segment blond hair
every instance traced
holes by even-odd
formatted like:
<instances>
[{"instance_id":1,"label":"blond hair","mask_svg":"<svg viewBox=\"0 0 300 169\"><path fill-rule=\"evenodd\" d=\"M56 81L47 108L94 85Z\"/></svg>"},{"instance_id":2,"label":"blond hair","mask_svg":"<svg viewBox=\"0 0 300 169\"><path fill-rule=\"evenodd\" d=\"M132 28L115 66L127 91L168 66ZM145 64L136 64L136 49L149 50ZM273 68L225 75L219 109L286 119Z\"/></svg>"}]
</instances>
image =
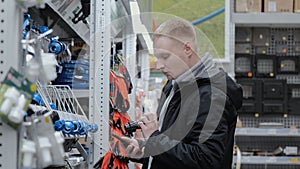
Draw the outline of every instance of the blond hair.
<instances>
[{"instance_id":1,"label":"blond hair","mask_svg":"<svg viewBox=\"0 0 300 169\"><path fill-rule=\"evenodd\" d=\"M183 19L179 18L174 18L176 19L171 19L161 24L156 30L153 35L154 40L155 39L158 38L162 36L165 36L170 38L175 39L183 43L187 42L187 41L192 43L193 46L195 51L197 51L197 45L196 32L192 24L189 22Z\"/></svg>"}]
</instances>

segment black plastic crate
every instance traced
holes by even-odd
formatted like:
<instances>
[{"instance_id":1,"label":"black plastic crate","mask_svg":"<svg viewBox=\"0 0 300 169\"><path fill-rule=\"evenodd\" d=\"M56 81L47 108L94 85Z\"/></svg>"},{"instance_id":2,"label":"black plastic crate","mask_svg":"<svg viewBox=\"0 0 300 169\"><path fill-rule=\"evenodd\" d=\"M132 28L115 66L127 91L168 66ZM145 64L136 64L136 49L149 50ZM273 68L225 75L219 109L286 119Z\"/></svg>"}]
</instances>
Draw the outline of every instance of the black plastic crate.
<instances>
[{"instance_id":1,"label":"black plastic crate","mask_svg":"<svg viewBox=\"0 0 300 169\"><path fill-rule=\"evenodd\" d=\"M241 27L236 27L235 32L235 42L251 42L252 40L252 32L251 28Z\"/></svg>"},{"instance_id":2,"label":"black plastic crate","mask_svg":"<svg viewBox=\"0 0 300 169\"><path fill-rule=\"evenodd\" d=\"M253 40L253 45L256 46L270 46L270 29L268 28L253 28L252 38Z\"/></svg>"},{"instance_id":3,"label":"black plastic crate","mask_svg":"<svg viewBox=\"0 0 300 169\"><path fill-rule=\"evenodd\" d=\"M256 73L256 77L267 77L271 78L275 77L276 73L276 56L270 55L256 55L255 57Z\"/></svg>"},{"instance_id":4,"label":"black plastic crate","mask_svg":"<svg viewBox=\"0 0 300 169\"><path fill-rule=\"evenodd\" d=\"M276 54L284 55L288 55L286 54L292 52L290 51L289 50L288 44L276 44Z\"/></svg>"},{"instance_id":5,"label":"black plastic crate","mask_svg":"<svg viewBox=\"0 0 300 169\"><path fill-rule=\"evenodd\" d=\"M279 100L264 100L263 103L263 113L274 113L278 114L276 113L285 114L287 112L285 107L286 107L285 103L281 103L283 102Z\"/></svg>"},{"instance_id":6,"label":"black plastic crate","mask_svg":"<svg viewBox=\"0 0 300 169\"><path fill-rule=\"evenodd\" d=\"M288 87L288 112L289 114L293 114L300 115L300 84L289 84L287 85Z\"/></svg>"},{"instance_id":7,"label":"black plastic crate","mask_svg":"<svg viewBox=\"0 0 300 169\"><path fill-rule=\"evenodd\" d=\"M250 77L250 79L253 75L253 56L245 54L236 54L235 57L235 73L236 77Z\"/></svg>"},{"instance_id":8,"label":"black plastic crate","mask_svg":"<svg viewBox=\"0 0 300 169\"><path fill-rule=\"evenodd\" d=\"M299 56L278 56L277 59L277 74L299 74Z\"/></svg>"},{"instance_id":9,"label":"black plastic crate","mask_svg":"<svg viewBox=\"0 0 300 169\"><path fill-rule=\"evenodd\" d=\"M285 100L287 91L286 90L286 81L284 80L279 80L274 79L270 80L263 80L263 98L266 99L279 99L283 101Z\"/></svg>"},{"instance_id":10,"label":"black plastic crate","mask_svg":"<svg viewBox=\"0 0 300 169\"><path fill-rule=\"evenodd\" d=\"M255 53L258 54L265 54L263 55L267 54L268 50L268 47L264 46L257 46L255 49Z\"/></svg>"},{"instance_id":11,"label":"black plastic crate","mask_svg":"<svg viewBox=\"0 0 300 169\"><path fill-rule=\"evenodd\" d=\"M273 135L266 133L266 135L256 135L258 136L252 135L236 135L235 138L236 143L242 152L272 152L278 148L279 147L285 148L287 146L295 146L300 147L299 137L296 137L292 135L290 136L284 136L284 137Z\"/></svg>"},{"instance_id":12,"label":"black plastic crate","mask_svg":"<svg viewBox=\"0 0 300 169\"><path fill-rule=\"evenodd\" d=\"M295 29L293 33L293 36L294 42L300 42L300 29Z\"/></svg>"},{"instance_id":13,"label":"black plastic crate","mask_svg":"<svg viewBox=\"0 0 300 169\"><path fill-rule=\"evenodd\" d=\"M243 43L241 44L237 43L239 44L235 44L235 53L238 54L251 54L252 52L252 45L248 43Z\"/></svg>"},{"instance_id":14,"label":"black plastic crate","mask_svg":"<svg viewBox=\"0 0 300 169\"><path fill-rule=\"evenodd\" d=\"M277 29L273 32L274 36L274 40L277 44L278 42L280 43L287 42L289 40L290 30L288 29Z\"/></svg>"},{"instance_id":15,"label":"black plastic crate","mask_svg":"<svg viewBox=\"0 0 300 169\"><path fill-rule=\"evenodd\" d=\"M262 111L261 96L262 90L261 92L262 87L261 84L262 86L261 80L251 79L237 79L237 82L242 86L243 92L243 103L242 107L238 110L238 112L243 113L258 113Z\"/></svg>"}]
</instances>

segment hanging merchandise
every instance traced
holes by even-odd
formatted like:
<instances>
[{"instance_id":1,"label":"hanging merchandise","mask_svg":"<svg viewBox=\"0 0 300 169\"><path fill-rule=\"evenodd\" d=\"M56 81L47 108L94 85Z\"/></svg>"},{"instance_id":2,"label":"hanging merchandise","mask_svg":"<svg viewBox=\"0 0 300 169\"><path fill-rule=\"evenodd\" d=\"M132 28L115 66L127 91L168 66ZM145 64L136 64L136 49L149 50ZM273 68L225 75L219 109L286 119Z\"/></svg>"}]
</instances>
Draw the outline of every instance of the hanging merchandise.
<instances>
[{"instance_id":1,"label":"hanging merchandise","mask_svg":"<svg viewBox=\"0 0 300 169\"><path fill-rule=\"evenodd\" d=\"M115 110L111 109L110 118L110 127L112 135L110 142L111 146L111 150L106 153L95 165L94 168L101 169L118 169L116 168L123 169L128 169L127 163L128 165L129 160L127 157L126 148L124 144L120 138L126 136L126 132L124 126L124 125L130 121L130 119L127 113L121 113Z\"/></svg>"},{"instance_id":2,"label":"hanging merchandise","mask_svg":"<svg viewBox=\"0 0 300 169\"><path fill-rule=\"evenodd\" d=\"M0 115L5 122L6 122L13 127L16 128L23 120L25 113L33 95L36 90L36 86L19 73L12 68L11 68L1 86L0 91Z\"/></svg>"},{"instance_id":3,"label":"hanging merchandise","mask_svg":"<svg viewBox=\"0 0 300 169\"><path fill-rule=\"evenodd\" d=\"M130 76L128 71L123 61L122 56L121 56L117 54L113 56L111 61L110 82L110 102L112 105L113 109L115 109L120 112L126 112L129 108L130 106L128 94L130 94L132 89L132 85Z\"/></svg>"},{"instance_id":4,"label":"hanging merchandise","mask_svg":"<svg viewBox=\"0 0 300 169\"><path fill-rule=\"evenodd\" d=\"M81 21L85 24L87 24L88 23L86 19L90 14L90 2L91 4L90 0L80 0L82 8L81 6L81 9L77 12L76 13L74 12L75 17L74 15L74 18L72 18L72 22L75 24L76 24Z\"/></svg>"},{"instance_id":5,"label":"hanging merchandise","mask_svg":"<svg viewBox=\"0 0 300 169\"><path fill-rule=\"evenodd\" d=\"M112 56L111 63L111 70L112 70L123 77L124 77L125 83L128 89L128 94L130 94L133 86L132 87L131 78L127 68L126 67L124 63L124 60L122 56L118 54L116 54L116 56L115 54L113 58Z\"/></svg>"},{"instance_id":6,"label":"hanging merchandise","mask_svg":"<svg viewBox=\"0 0 300 169\"><path fill-rule=\"evenodd\" d=\"M128 167L126 163L123 163L120 161L118 159L114 154L114 153L110 151L106 153L104 157L103 157L94 165L94 169L128 169Z\"/></svg>"},{"instance_id":7,"label":"hanging merchandise","mask_svg":"<svg viewBox=\"0 0 300 169\"><path fill-rule=\"evenodd\" d=\"M120 76L115 73L116 72L110 71L110 101L114 109L118 110L120 112L126 112L129 108L130 106L128 94L128 89L123 76Z\"/></svg>"},{"instance_id":8,"label":"hanging merchandise","mask_svg":"<svg viewBox=\"0 0 300 169\"><path fill-rule=\"evenodd\" d=\"M29 19L30 21L30 15L28 14L24 14L24 20L22 28L23 32L23 39L25 39L27 35L30 30L30 24Z\"/></svg>"},{"instance_id":9,"label":"hanging merchandise","mask_svg":"<svg viewBox=\"0 0 300 169\"><path fill-rule=\"evenodd\" d=\"M34 168L34 162L35 158L34 156L36 152L36 143L34 141L30 140L23 139L22 143L22 147L21 150L23 154L22 153L23 157L22 164L23 168Z\"/></svg>"},{"instance_id":10,"label":"hanging merchandise","mask_svg":"<svg viewBox=\"0 0 300 169\"><path fill-rule=\"evenodd\" d=\"M51 41L48 47L49 48L49 52L51 53L58 54L65 52L67 50L67 46L64 42L58 41L58 37L55 37L51 38Z\"/></svg>"}]
</instances>

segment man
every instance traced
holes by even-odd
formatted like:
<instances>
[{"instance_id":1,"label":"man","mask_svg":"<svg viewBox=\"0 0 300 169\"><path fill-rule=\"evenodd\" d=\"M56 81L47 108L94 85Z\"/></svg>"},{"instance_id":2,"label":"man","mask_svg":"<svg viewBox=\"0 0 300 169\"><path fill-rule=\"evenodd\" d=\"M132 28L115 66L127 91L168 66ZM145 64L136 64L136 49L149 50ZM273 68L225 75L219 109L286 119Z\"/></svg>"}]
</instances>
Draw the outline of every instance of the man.
<instances>
[{"instance_id":1,"label":"man","mask_svg":"<svg viewBox=\"0 0 300 169\"><path fill-rule=\"evenodd\" d=\"M168 83L164 86L157 113L146 113L140 120L139 124L146 139L145 145L139 145L135 139L125 139L129 144L127 151L134 157L138 158L143 155L143 168L160 169L181 169L185 168L194 169L231 169L234 135L237 117L237 111L242 105L242 88L232 80L222 69L217 67L214 63L211 56L208 53L201 57L197 56L197 43L195 30L190 23L182 19L174 19L164 22L154 33L153 38L154 54L157 59L157 69L161 70L168 79Z\"/></svg>"}]
</instances>

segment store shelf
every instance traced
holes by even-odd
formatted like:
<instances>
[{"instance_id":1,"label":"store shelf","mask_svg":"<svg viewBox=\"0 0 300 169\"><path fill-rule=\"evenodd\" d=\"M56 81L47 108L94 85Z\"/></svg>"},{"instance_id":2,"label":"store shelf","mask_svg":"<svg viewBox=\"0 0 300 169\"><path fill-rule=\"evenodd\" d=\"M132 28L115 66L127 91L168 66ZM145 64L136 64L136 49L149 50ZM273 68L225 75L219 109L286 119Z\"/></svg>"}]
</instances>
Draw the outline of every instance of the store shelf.
<instances>
[{"instance_id":1,"label":"store shelf","mask_svg":"<svg viewBox=\"0 0 300 169\"><path fill-rule=\"evenodd\" d=\"M89 97L89 90L80 90L74 89L76 90L72 90L74 95L75 95L76 98L85 98Z\"/></svg>"},{"instance_id":2,"label":"store shelf","mask_svg":"<svg viewBox=\"0 0 300 169\"><path fill-rule=\"evenodd\" d=\"M271 156L242 156L241 159L241 164L263 164L267 166L268 164L271 165L300 165L300 157L298 156L289 157L283 156L285 157L277 156L279 157L274 156L270 157ZM235 155L233 159L234 163L237 161L237 157Z\"/></svg>"},{"instance_id":3,"label":"store shelf","mask_svg":"<svg viewBox=\"0 0 300 169\"><path fill-rule=\"evenodd\" d=\"M287 26L283 24L290 24L295 25L300 24L300 13L232 13L231 18L231 22L232 22L236 24L240 24L257 25L274 25L278 26L280 24Z\"/></svg>"},{"instance_id":4,"label":"store shelf","mask_svg":"<svg viewBox=\"0 0 300 169\"><path fill-rule=\"evenodd\" d=\"M284 148L288 146L299 147L300 147L300 141L299 143L300 135L300 131L299 129L293 130L287 128L279 129L271 129L251 128L242 128L236 130L235 141L241 151L249 151L268 152L272 152L278 148L279 147Z\"/></svg>"},{"instance_id":5,"label":"store shelf","mask_svg":"<svg viewBox=\"0 0 300 169\"><path fill-rule=\"evenodd\" d=\"M279 129L275 129L257 128L237 128L235 133L237 137L238 136L254 136L267 137L271 136L282 137L300 137L300 129L291 129L285 128Z\"/></svg>"},{"instance_id":6,"label":"store shelf","mask_svg":"<svg viewBox=\"0 0 300 169\"><path fill-rule=\"evenodd\" d=\"M89 38L90 40L89 26L83 23L84 22L79 22L76 24L74 24L71 20L72 18L69 13L72 11L67 12L67 8L65 11L61 12L58 9L52 2L48 2L47 4L60 16L60 18L64 20L73 31L77 33L81 39L85 41L86 44L90 45L90 43ZM81 7L80 2L81 1L75 0L68 6L75 6L79 4ZM88 21L88 18L87 19Z\"/></svg>"}]
</instances>

